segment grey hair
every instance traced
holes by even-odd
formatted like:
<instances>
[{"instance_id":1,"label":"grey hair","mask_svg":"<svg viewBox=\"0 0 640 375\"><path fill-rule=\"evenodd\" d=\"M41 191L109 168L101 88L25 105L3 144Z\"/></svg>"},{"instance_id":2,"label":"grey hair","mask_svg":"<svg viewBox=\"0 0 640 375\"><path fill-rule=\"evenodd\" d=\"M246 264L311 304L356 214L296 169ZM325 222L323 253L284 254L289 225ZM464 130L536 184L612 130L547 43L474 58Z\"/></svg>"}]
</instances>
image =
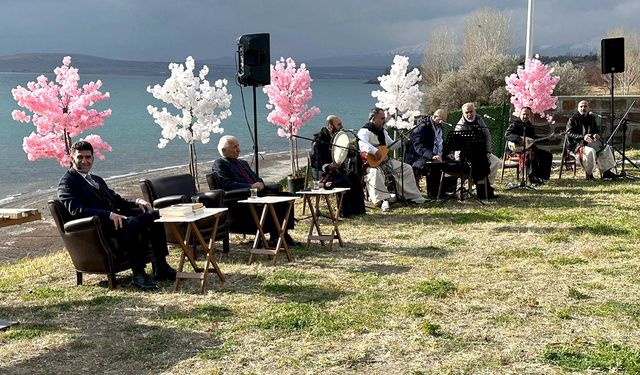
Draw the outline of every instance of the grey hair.
<instances>
[{"instance_id":1,"label":"grey hair","mask_svg":"<svg viewBox=\"0 0 640 375\"><path fill-rule=\"evenodd\" d=\"M234 141L238 142L237 138L235 136L229 135L225 135L220 138L218 144L217 148L220 155L220 156L224 157L224 152L223 152L229 145L229 141Z\"/></svg>"}]
</instances>

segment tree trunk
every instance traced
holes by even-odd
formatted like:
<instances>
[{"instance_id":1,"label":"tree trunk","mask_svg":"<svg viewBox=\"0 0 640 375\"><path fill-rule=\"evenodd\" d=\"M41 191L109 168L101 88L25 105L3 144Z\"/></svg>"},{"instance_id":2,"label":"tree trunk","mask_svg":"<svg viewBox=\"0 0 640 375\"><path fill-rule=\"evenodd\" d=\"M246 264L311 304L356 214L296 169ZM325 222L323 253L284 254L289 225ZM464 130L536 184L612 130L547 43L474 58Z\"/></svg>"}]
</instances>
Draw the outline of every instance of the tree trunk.
<instances>
[{"instance_id":1,"label":"tree trunk","mask_svg":"<svg viewBox=\"0 0 640 375\"><path fill-rule=\"evenodd\" d=\"M197 191L200 191L198 172L197 157L195 145L194 143L189 143L189 172L193 177L195 181Z\"/></svg>"},{"instance_id":2,"label":"tree trunk","mask_svg":"<svg viewBox=\"0 0 640 375\"><path fill-rule=\"evenodd\" d=\"M296 172L295 170L294 155L294 150L293 137L290 136L289 138L290 154L290 160L291 172L291 176L295 176Z\"/></svg>"}]
</instances>

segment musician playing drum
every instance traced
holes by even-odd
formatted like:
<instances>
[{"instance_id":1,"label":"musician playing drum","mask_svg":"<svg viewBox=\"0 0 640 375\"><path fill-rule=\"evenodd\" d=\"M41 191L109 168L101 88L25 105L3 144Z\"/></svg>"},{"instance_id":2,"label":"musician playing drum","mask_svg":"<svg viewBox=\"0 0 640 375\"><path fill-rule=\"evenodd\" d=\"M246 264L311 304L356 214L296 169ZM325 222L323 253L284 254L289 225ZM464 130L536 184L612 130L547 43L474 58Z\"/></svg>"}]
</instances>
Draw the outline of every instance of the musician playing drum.
<instances>
[{"instance_id":1,"label":"musician playing drum","mask_svg":"<svg viewBox=\"0 0 640 375\"><path fill-rule=\"evenodd\" d=\"M416 176L417 184L422 175L426 175L428 197L432 199L437 198L441 175L442 166L445 164L446 160L452 160L454 155L449 155L443 156L443 134L442 123L447 117L447 111L443 109L437 109L432 116L424 116L417 120L417 126L411 134L410 142L407 152L406 162L412 166Z\"/></svg>"},{"instance_id":2,"label":"musician playing drum","mask_svg":"<svg viewBox=\"0 0 640 375\"><path fill-rule=\"evenodd\" d=\"M506 140L512 143L509 144L511 152L521 152L526 153L526 167L530 172L528 175L529 182L539 185L549 180L552 163L552 154L545 150L540 149L536 145L531 143L536 138L535 130L531 122L532 112L531 108L527 107L523 107L520 111L519 118L510 124L506 131L505 136Z\"/></svg>"},{"instance_id":3,"label":"musician playing drum","mask_svg":"<svg viewBox=\"0 0 640 375\"><path fill-rule=\"evenodd\" d=\"M615 179L620 177L611 170L616 165L611 148L603 143L598 126L597 127L595 116L589 113L589 101L583 100L578 103L578 110L569 119L567 125L568 140L570 149L578 155L583 154L580 162L584 169L587 180L594 180L593 171L596 164L603 179Z\"/></svg>"},{"instance_id":4,"label":"musician playing drum","mask_svg":"<svg viewBox=\"0 0 640 375\"><path fill-rule=\"evenodd\" d=\"M369 121L357 132L360 150L367 153L370 165L364 177L370 201L375 204L379 204L383 211L389 211L391 195L387 189L386 178L392 178L396 191L409 201L420 204L424 203L426 199L422 197L416 184L411 165L386 157L387 145L391 150L400 146L399 141L394 145L384 126L387 119L384 109L375 107L369 112Z\"/></svg>"},{"instance_id":5,"label":"musician playing drum","mask_svg":"<svg viewBox=\"0 0 640 375\"><path fill-rule=\"evenodd\" d=\"M364 195L360 181L360 177L355 173L351 171L347 171L343 164L344 158L341 160L334 160L333 154L347 156L350 152L342 148L349 145L344 143L340 140L346 137L348 142L348 136L342 129L343 127L342 121L337 115L329 115L326 120L326 125L319 132L315 134L311 159L312 174L315 180L322 180L326 183L330 183L332 187L347 187L351 189L345 193L341 208L341 216L346 218L355 215L365 214ZM355 155L355 150L350 153Z\"/></svg>"}]
</instances>

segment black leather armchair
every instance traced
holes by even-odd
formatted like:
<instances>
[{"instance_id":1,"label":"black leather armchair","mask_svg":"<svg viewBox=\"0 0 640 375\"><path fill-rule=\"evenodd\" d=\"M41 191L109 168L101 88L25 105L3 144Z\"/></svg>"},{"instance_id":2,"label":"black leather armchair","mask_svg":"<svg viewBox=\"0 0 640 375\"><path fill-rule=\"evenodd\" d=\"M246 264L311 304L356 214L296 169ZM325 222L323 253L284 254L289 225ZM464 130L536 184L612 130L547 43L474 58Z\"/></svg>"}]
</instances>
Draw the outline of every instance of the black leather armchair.
<instances>
[{"instance_id":1,"label":"black leather armchair","mask_svg":"<svg viewBox=\"0 0 640 375\"><path fill-rule=\"evenodd\" d=\"M224 200L225 192L222 190L214 190L206 192L197 192L194 179L190 174L180 174L182 175L169 176L152 179L143 179L139 181L144 199L152 203L153 207L156 209L164 208L177 203L185 203L197 201L203 203L205 207L214 208L224 207ZM220 221L217 230L216 240L221 240L223 243L223 252L229 252L229 234L227 222L227 218L223 217ZM214 218L206 218L196 222L206 240L209 238L214 220ZM171 232L165 228L168 242L178 243ZM181 225L178 229L183 232L186 231L186 225Z\"/></svg>"},{"instance_id":2,"label":"black leather armchair","mask_svg":"<svg viewBox=\"0 0 640 375\"><path fill-rule=\"evenodd\" d=\"M48 200L48 206L74 266L76 270L77 285L82 285L83 273L107 274L109 290L115 288L116 282L115 274L131 268L131 264L125 256L116 254L123 254L119 251L117 241L113 238L106 236L102 228L103 223L97 216L82 218L74 220L60 200ZM149 245L147 261L152 262L152 250Z\"/></svg>"}]
</instances>

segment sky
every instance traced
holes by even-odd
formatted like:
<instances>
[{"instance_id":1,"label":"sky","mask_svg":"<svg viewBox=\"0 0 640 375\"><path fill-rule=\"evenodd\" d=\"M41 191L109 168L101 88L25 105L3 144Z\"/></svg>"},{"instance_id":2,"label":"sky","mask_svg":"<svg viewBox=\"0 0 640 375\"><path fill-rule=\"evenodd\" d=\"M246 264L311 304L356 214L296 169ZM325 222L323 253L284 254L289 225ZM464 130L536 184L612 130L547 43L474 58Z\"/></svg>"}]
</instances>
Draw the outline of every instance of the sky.
<instances>
[{"instance_id":1,"label":"sky","mask_svg":"<svg viewBox=\"0 0 640 375\"><path fill-rule=\"evenodd\" d=\"M236 40L240 35L266 32L271 34L271 55L273 60L280 56L291 56L298 59L355 55L383 51L425 43L434 28L447 28L461 33L465 16L483 7L510 11L512 15L513 47L525 47L527 0L482 1L462 0L433 1L425 0L199 0L0 0L1 10L0 56L24 53L48 52L92 55L118 59L148 61L178 61L190 55L197 59L233 56L236 50ZM533 45L574 45L586 43L596 46L614 26L634 32L639 32L640 0L535 0Z\"/></svg>"}]
</instances>

